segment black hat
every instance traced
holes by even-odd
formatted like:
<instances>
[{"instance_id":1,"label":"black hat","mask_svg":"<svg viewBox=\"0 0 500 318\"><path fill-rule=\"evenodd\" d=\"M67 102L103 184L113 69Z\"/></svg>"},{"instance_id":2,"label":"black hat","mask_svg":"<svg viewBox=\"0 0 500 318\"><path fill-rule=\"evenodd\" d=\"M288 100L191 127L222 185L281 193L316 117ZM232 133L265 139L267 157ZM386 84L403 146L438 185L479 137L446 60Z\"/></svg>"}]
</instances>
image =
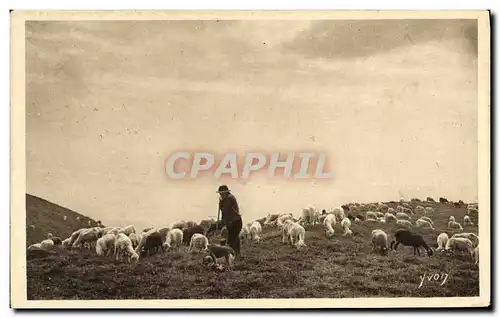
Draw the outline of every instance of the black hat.
<instances>
[{"instance_id":1,"label":"black hat","mask_svg":"<svg viewBox=\"0 0 500 318\"><path fill-rule=\"evenodd\" d=\"M229 188L225 185L221 185L221 187L220 185L217 191L216 191L217 193L230 192Z\"/></svg>"}]
</instances>

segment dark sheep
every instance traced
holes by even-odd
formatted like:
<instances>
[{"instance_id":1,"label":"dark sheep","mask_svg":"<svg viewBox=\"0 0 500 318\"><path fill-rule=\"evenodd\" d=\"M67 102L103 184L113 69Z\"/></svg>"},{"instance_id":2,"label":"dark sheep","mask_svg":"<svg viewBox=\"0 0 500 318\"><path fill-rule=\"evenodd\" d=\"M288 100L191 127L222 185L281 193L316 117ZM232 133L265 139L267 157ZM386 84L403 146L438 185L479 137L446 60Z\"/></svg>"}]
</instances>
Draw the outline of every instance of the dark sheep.
<instances>
[{"instance_id":1,"label":"dark sheep","mask_svg":"<svg viewBox=\"0 0 500 318\"><path fill-rule=\"evenodd\" d=\"M411 201L416 202L421 202L421 200L417 198L412 198Z\"/></svg>"},{"instance_id":2,"label":"dark sheep","mask_svg":"<svg viewBox=\"0 0 500 318\"><path fill-rule=\"evenodd\" d=\"M460 205L461 206L465 205L464 201L463 200L459 200L458 202Z\"/></svg>"},{"instance_id":3,"label":"dark sheep","mask_svg":"<svg viewBox=\"0 0 500 318\"><path fill-rule=\"evenodd\" d=\"M459 202L454 202L453 205L454 203L454 207L458 208L462 207L461 206Z\"/></svg>"},{"instance_id":4,"label":"dark sheep","mask_svg":"<svg viewBox=\"0 0 500 318\"><path fill-rule=\"evenodd\" d=\"M352 221L354 221L356 217L350 214L347 214L347 218L348 218Z\"/></svg>"},{"instance_id":5,"label":"dark sheep","mask_svg":"<svg viewBox=\"0 0 500 318\"><path fill-rule=\"evenodd\" d=\"M199 225L195 225L197 226L190 227L183 230L183 242L185 245L189 245L190 243L191 238L195 233L204 234L205 232L204 228Z\"/></svg>"},{"instance_id":6,"label":"dark sheep","mask_svg":"<svg viewBox=\"0 0 500 318\"><path fill-rule=\"evenodd\" d=\"M62 245L62 239L59 237L51 237L50 239L52 240L55 246Z\"/></svg>"},{"instance_id":7,"label":"dark sheep","mask_svg":"<svg viewBox=\"0 0 500 318\"><path fill-rule=\"evenodd\" d=\"M426 201L431 202L435 202L435 201L432 197L428 197L427 196Z\"/></svg>"},{"instance_id":8,"label":"dark sheep","mask_svg":"<svg viewBox=\"0 0 500 318\"><path fill-rule=\"evenodd\" d=\"M224 257L228 266L232 265L231 264L230 257L234 258L235 254L235 251L230 247L226 245L221 245L209 244L208 247L208 251L214 263L217 263L217 259L220 258Z\"/></svg>"},{"instance_id":9,"label":"dark sheep","mask_svg":"<svg viewBox=\"0 0 500 318\"><path fill-rule=\"evenodd\" d=\"M141 252L141 256L148 255L148 256L159 251L160 249L163 253L163 243L161 234L158 232L154 232L150 234L149 234L142 248L143 249Z\"/></svg>"},{"instance_id":10,"label":"dark sheep","mask_svg":"<svg viewBox=\"0 0 500 318\"><path fill-rule=\"evenodd\" d=\"M414 249L414 257L417 252L420 257L420 252L419 248L422 247L427 251L428 256L433 256L433 251L427 244L424 240L421 235L412 232L408 230L401 229L396 231L395 236L395 240L391 242L390 248L396 251L399 244L402 244L406 246L412 246Z\"/></svg>"},{"instance_id":11,"label":"dark sheep","mask_svg":"<svg viewBox=\"0 0 500 318\"><path fill-rule=\"evenodd\" d=\"M217 222L213 222L209 227L205 234L206 238L207 237L218 230L221 230L223 228L224 224L222 221L223 220L221 220ZM202 232L201 234L203 234Z\"/></svg>"},{"instance_id":12,"label":"dark sheep","mask_svg":"<svg viewBox=\"0 0 500 318\"><path fill-rule=\"evenodd\" d=\"M150 227L148 228L143 229L142 233L143 231L143 233L148 232L153 229L153 227Z\"/></svg>"},{"instance_id":13,"label":"dark sheep","mask_svg":"<svg viewBox=\"0 0 500 318\"><path fill-rule=\"evenodd\" d=\"M440 196L439 201L441 204L449 203L449 202L446 198L442 197L441 198Z\"/></svg>"},{"instance_id":14,"label":"dark sheep","mask_svg":"<svg viewBox=\"0 0 500 318\"><path fill-rule=\"evenodd\" d=\"M365 217L362 215L359 214L355 216L360 220L363 221L365 220Z\"/></svg>"}]
</instances>

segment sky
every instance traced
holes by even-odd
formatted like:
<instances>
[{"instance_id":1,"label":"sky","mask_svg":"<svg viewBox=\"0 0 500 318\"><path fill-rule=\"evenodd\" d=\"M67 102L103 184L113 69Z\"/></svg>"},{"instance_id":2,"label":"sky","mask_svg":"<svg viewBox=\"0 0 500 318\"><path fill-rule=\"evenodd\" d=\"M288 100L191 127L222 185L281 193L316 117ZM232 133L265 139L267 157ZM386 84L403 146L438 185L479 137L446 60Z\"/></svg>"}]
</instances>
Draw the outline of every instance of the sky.
<instances>
[{"instance_id":1,"label":"sky","mask_svg":"<svg viewBox=\"0 0 500 318\"><path fill-rule=\"evenodd\" d=\"M349 202L383 201L443 196L452 200L477 201L478 126L477 77L477 29L475 20L299 20L295 21L263 20L220 20L216 21L83 21L75 22L27 21L26 26L26 106L27 192L43 198L113 226L167 226L177 220L200 220L217 214L218 196L215 191L220 184L227 184L239 202L244 221L250 221L268 214L290 212L298 215L303 207L331 208ZM218 153L255 151L274 152L310 150L327 154L327 163L333 177L328 180L288 180L255 175L248 180L216 179L210 175L194 180L172 180L165 177L164 164L169 154L185 150Z\"/></svg>"}]
</instances>

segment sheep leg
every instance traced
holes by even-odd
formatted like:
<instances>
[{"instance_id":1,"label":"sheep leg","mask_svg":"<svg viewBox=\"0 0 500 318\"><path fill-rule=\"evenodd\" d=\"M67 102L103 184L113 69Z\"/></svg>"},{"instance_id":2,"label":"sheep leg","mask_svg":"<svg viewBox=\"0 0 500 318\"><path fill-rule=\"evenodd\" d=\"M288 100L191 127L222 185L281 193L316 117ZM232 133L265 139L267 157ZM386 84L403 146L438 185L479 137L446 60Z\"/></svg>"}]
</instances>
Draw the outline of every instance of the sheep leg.
<instances>
[{"instance_id":1,"label":"sheep leg","mask_svg":"<svg viewBox=\"0 0 500 318\"><path fill-rule=\"evenodd\" d=\"M420 255L420 251L419 247L416 247L416 250L419 257Z\"/></svg>"},{"instance_id":2,"label":"sheep leg","mask_svg":"<svg viewBox=\"0 0 500 318\"><path fill-rule=\"evenodd\" d=\"M401 242L397 241L394 246L394 250L397 251L397 247L398 247L400 243Z\"/></svg>"}]
</instances>

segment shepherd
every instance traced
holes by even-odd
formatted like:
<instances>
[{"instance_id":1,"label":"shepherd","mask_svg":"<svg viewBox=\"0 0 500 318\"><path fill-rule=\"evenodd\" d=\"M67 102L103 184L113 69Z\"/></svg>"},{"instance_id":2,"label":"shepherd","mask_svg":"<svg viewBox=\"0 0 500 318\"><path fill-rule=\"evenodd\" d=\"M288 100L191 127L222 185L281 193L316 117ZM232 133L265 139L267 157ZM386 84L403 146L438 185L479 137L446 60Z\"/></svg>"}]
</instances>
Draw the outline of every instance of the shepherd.
<instances>
[{"instance_id":1,"label":"shepherd","mask_svg":"<svg viewBox=\"0 0 500 318\"><path fill-rule=\"evenodd\" d=\"M227 231L227 243L235 252L235 257L239 259L240 253L240 243L239 234L242 228L242 219L239 211L239 207L237 201L235 197L230 191L227 185L221 185L216 192L220 195L219 201L218 220L221 213L222 215L222 220L226 227Z\"/></svg>"}]
</instances>

